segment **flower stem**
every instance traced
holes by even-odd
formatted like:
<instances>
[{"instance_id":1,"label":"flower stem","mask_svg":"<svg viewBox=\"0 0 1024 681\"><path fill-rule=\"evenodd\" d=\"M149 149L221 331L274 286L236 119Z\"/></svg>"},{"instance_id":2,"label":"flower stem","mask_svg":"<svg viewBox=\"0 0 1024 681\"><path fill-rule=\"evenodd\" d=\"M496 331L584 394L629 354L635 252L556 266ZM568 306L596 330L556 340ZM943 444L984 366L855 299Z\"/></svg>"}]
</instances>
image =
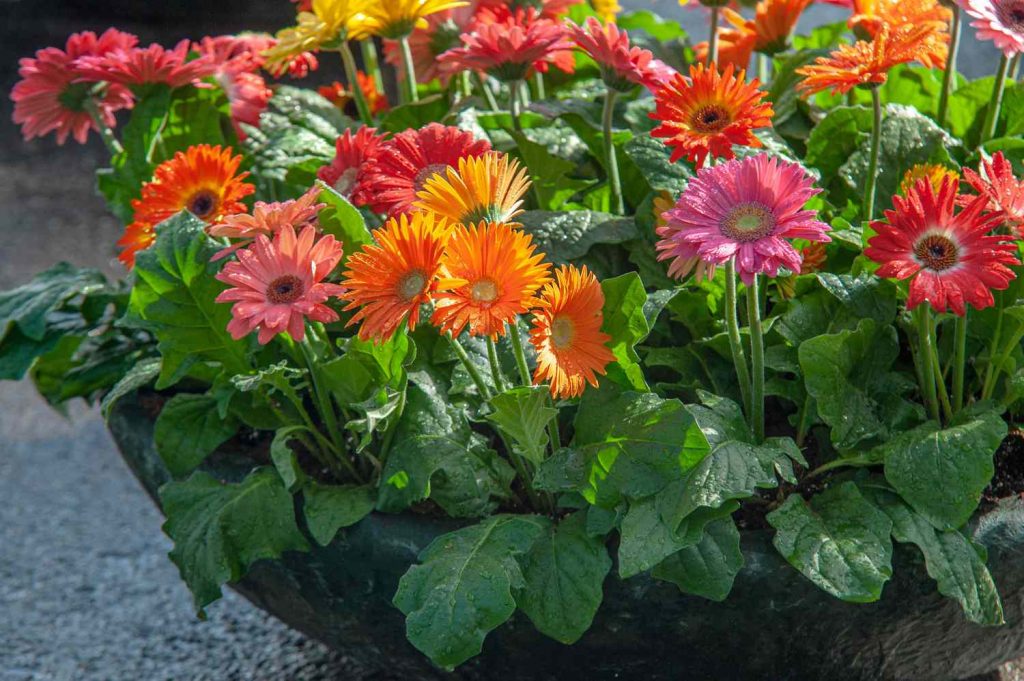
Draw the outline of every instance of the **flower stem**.
<instances>
[{"instance_id":1,"label":"flower stem","mask_svg":"<svg viewBox=\"0 0 1024 681\"><path fill-rule=\"evenodd\" d=\"M509 108L514 130L519 133L522 133L522 127L520 118L521 114L521 103L522 87L523 81L517 80L509 83Z\"/></svg>"},{"instance_id":2,"label":"flower stem","mask_svg":"<svg viewBox=\"0 0 1024 681\"><path fill-rule=\"evenodd\" d=\"M988 108L980 142L982 144L992 139L995 135L998 124L998 120L1010 65L1010 58L1004 55L1001 59L999 69L997 73L994 92L992 100Z\"/></svg>"},{"instance_id":3,"label":"flower stem","mask_svg":"<svg viewBox=\"0 0 1024 681\"><path fill-rule=\"evenodd\" d=\"M883 111L880 97L879 88L876 86L871 88L873 111L873 122L869 163L864 196L864 201L862 209L864 222L872 220L875 199L881 141L881 131Z\"/></svg>"},{"instance_id":4,"label":"flower stem","mask_svg":"<svg viewBox=\"0 0 1024 681\"><path fill-rule=\"evenodd\" d=\"M466 99L470 97L472 92L471 75L469 71L464 71L459 74L459 83L458 85L461 98Z\"/></svg>"},{"instance_id":5,"label":"flower stem","mask_svg":"<svg viewBox=\"0 0 1024 681\"><path fill-rule=\"evenodd\" d=\"M384 83L380 68L378 54L373 37L360 41L360 47L366 72L372 75L376 89L380 93L384 93Z\"/></svg>"},{"instance_id":6,"label":"flower stem","mask_svg":"<svg viewBox=\"0 0 1024 681\"><path fill-rule=\"evenodd\" d=\"M706 65L717 64L718 56L718 49L719 39L718 32L720 8L716 6L711 8L710 19L710 25L709 44L707 56Z\"/></svg>"},{"instance_id":7,"label":"flower stem","mask_svg":"<svg viewBox=\"0 0 1024 681\"><path fill-rule=\"evenodd\" d=\"M321 379L318 361L307 336L299 345L309 371L314 395L320 415L324 422L331 439L340 458L344 459L344 442L330 395L324 388Z\"/></svg>"},{"instance_id":8,"label":"flower stem","mask_svg":"<svg viewBox=\"0 0 1024 681\"><path fill-rule=\"evenodd\" d=\"M757 69L758 79L762 85L766 84L769 78L770 58L767 54L758 52L756 57L757 61Z\"/></svg>"},{"instance_id":9,"label":"flower stem","mask_svg":"<svg viewBox=\"0 0 1024 681\"><path fill-rule=\"evenodd\" d=\"M486 341L489 361L492 378L495 388L499 392L503 392L506 388L505 380L502 371L498 357L495 342L489 335Z\"/></svg>"},{"instance_id":10,"label":"flower stem","mask_svg":"<svg viewBox=\"0 0 1024 681\"><path fill-rule=\"evenodd\" d=\"M547 430L551 447L551 451L552 455L560 449L561 445L558 421L557 406L554 405L552 399L552 403L556 411L556 412L549 421L547 425Z\"/></svg>"},{"instance_id":11,"label":"flower stem","mask_svg":"<svg viewBox=\"0 0 1024 681\"><path fill-rule=\"evenodd\" d=\"M125 151L115 136L111 128L104 120L99 110L98 105L93 96L85 97L84 107L96 125L102 139L108 150L113 157Z\"/></svg>"},{"instance_id":12,"label":"flower stem","mask_svg":"<svg viewBox=\"0 0 1024 681\"><path fill-rule=\"evenodd\" d=\"M532 381L521 338L519 334L517 323L513 323L506 326L507 332L510 338L516 361L517 367L522 385L527 386L531 385Z\"/></svg>"},{"instance_id":13,"label":"flower stem","mask_svg":"<svg viewBox=\"0 0 1024 681\"><path fill-rule=\"evenodd\" d=\"M765 432L764 411L764 384L765 380L764 357L764 343L761 319L761 307L758 286L758 276L755 274L753 281L747 288L748 321L750 332L752 373L751 392L751 409L749 417L758 444L763 441Z\"/></svg>"},{"instance_id":14,"label":"flower stem","mask_svg":"<svg viewBox=\"0 0 1024 681\"><path fill-rule=\"evenodd\" d=\"M342 41L339 47L339 51L341 56L346 78L354 99L358 115L361 121L367 125L372 124L372 118L366 101L358 82L355 60L350 46L347 41Z\"/></svg>"},{"instance_id":15,"label":"flower stem","mask_svg":"<svg viewBox=\"0 0 1024 681\"><path fill-rule=\"evenodd\" d=\"M966 361L966 353L968 318L966 309L964 315L956 318L955 327L955 344L953 370L953 410L958 413L962 410L964 403L964 385Z\"/></svg>"},{"instance_id":16,"label":"flower stem","mask_svg":"<svg viewBox=\"0 0 1024 681\"><path fill-rule=\"evenodd\" d=\"M416 77L415 68L412 56L411 49L407 35L399 38L406 80L408 102L417 102L419 98Z\"/></svg>"},{"instance_id":17,"label":"flower stem","mask_svg":"<svg viewBox=\"0 0 1024 681\"><path fill-rule=\"evenodd\" d=\"M981 399L986 399L990 397L994 388L993 379L995 378L996 360L996 353L1000 345L1004 315L1005 299L1003 290L996 293L996 304L997 312L996 327L990 344L989 349L986 371L981 395Z\"/></svg>"},{"instance_id":18,"label":"flower stem","mask_svg":"<svg viewBox=\"0 0 1024 681\"><path fill-rule=\"evenodd\" d=\"M477 86L483 95L490 111L495 112L501 111L493 93L487 84L483 76L476 72L474 74Z\"/></svg>"},{"instance_id":19,"label":"flower stem","mask_svg":"<svg viewBox=\"0 0 1024 681\"><path fill-rule=\"evenodd\" d=\"M926 407L934 420L939 421L940 417L936 388L934 365L932 359L933 354L930 317L932 312L923 304L915 311L918 327L919 357L923 382L921 388Z\"/></svg>"},{"instance_id":20,"label":"flower stem","mask_svg":"<svg viewBox=\"0 0 1024 681\"><path fill-rule=\"evenodd\" d=\"M397 430L397 426L404 412L407 399L407 387L403 387L402 393L399 398L399 402L396 408L392 419L389 423L379 453L379 458L382 463L386 461Z\"/></svg>"},{"instance_id":21,"label":"flower stem","mask_svg":"<svg viewBox=\"0 0 1024 681\"><path fill-rule=\"evenodd\" d=\"M930 342L932 350L932 354L931 358L933 373L938 391L938 395L940 404L947 422L951 422L954 414L950 401L950 398L946 388L941 365L938 355L935 334L935 326L930 323L930 331L931 337Z\"/></svg>"},{"instance_id":22,"label":"flower stem","mask_svg":"<svg viewBox=\"0 0 1024 681\"><path fill-rule=\"evenodd\" d=\"M624 214L625 210L617 160L612 134L614 106L617 94L613 89L607 87L606 91L602 121L604 141L604 149L606 158L608 178L611 194L611 210L619 215Z\"/></svg>"},{"instance_id":23,"label":"flower stem","mask_svg":"<svg viewBox=\"0 0 1024 681\"><path fill-rule=\"evenodd\" d=\"M950 97L956 86L957 65L961 28L961 10L959 6L954 4L952 8L952 17L950 29L950 42L937 115L937 121L940 127L944 127L946 123Z\"/></svg>"},{"instance_id":24,"label":"flower stem","mask_svg":"<svg viewBox=\"0 0 1024 681\"><path fill-rule=\"evenodd\" d=\"M726 287L725 318L730 348L741 392L744 410L749 419L751 412L751 398L750 394L751 382L739 330L735 264L734 259L730 259L726 265Z\"/></svg>"},{"instance_id":25,"label":"flower stem","mask_svg":"<svg viewBox=\"0 0 1024 681\"><path fill-rule=\"evenodd\" d=\"M449 333L447 337L453 350L466 369L478 390L482 399L487 400L491 399L491 393L477 367L473 364L461 343L457 339Z\"/></svg>"},{"instance_id":26,"label":"flower stem","mask_svg":"<svg viewBox=\"0 0 1024 681\"><path fill-rule=\"evenodd\" d=\"M538 71L534 75L535 97L538 101L546 98L546 91L543 73Z\"/></svg>"}]
</instances>

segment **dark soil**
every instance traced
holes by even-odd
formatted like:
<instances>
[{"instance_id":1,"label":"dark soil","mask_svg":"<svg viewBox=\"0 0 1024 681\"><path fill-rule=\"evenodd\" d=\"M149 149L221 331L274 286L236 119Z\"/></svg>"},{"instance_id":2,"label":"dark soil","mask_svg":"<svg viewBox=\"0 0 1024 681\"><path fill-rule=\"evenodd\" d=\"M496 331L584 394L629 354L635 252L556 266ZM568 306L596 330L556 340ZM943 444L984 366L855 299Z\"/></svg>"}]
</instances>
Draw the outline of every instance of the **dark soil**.
<instances>
[{"instance_id":1,"label":"dark soil","mask_svg":"<svg viewBox=\"0 0 1024 681\"><path fill-rule=\"evenodd\" d=\"M1024 495L1024 431L1017 429L1012 429L994 456L995 473L990 484L983 493L980 507L980 511L986 511L996 506L999 500Z\"/></svg>"}]
</instances>

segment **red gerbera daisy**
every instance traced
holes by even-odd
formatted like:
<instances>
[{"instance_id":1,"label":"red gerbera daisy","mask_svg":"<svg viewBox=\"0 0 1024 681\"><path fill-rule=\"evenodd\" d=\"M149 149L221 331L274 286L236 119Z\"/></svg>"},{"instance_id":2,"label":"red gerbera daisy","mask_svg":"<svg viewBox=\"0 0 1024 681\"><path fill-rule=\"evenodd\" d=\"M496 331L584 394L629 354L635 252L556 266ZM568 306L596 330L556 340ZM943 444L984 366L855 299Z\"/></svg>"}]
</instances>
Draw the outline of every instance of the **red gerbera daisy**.
<instances>
[{"instance_id":1,"label":"red gerbera daisy","mask_svg":"<svg viewBox=\"0 0 1024 681\"><path fill-rule=\"evenodd\" d=\"M963 168L964 178L980 195L988 199L988 210L999 212L1006 223L1010 225L1020 235L1024 236L1024 183L1014 176L1012 165L1000 150L993 157L991 161L982 160L980 169L984 176L969 168ZM961 197L962 200L970 201L972 197Z\"/></svg>"},{"instance_id":2,"label":"red gerbera daisy","mask_svg":"<svg viewBox=\"0 0 1024 681\"><path fill-rule=\"evenodd\" d=\"M364 173L369 163L374 157L383 138L374 128L363 126L353 135L351 130L346 130L336 141L336 155L330 164L322 167L317 171L318 178L328 184L340 194L363 206L367 201L359 190Z\"/></svg>"},{"instance_id":3,"label":"red gerbera daisy","mask_svg":"<svg viewBox=\"0 0 1024 681\"><path fill-rule=\"evenodd\" d=\"M170 51L155 43L146 48L116 49L103 56L84 56L77 61L76 66L85 77L128 86L155 83L165 84L174 87L180 87L211 75L216 67L212 59L205 55L189 61L190 40L182 40Z\"/></svg>"},{"instance_id":4,"label":"red gerbera daisy","mask_svg":"<svg viewBox=\"0 0 1024 681\"><path fill-rule=\"evenodd\" d=\"M999 214L983 213L989 198L978 197L956 214L957 180L947 177L936 192L928 178L920 180L906 197L893 196L894 210L885 210L885 221L875 221L870 224L876 233L863 253L882 266L876 271L879 276L910 280L907 309L913 309L926 300L937 313L950 309L959 316L965 315L967 302L979 310L994 304L992 290L1004 290L1016 276L1008 266L1020 264L1016 256L1016 245L1008 242L1006 236L988 234L999 222Z\"/></svg>"},{"instance_id":5,"label":"red gerbera daisy","mask_svg":"<svg viewBox=\"0 0 1024 681\"><path fill-rule=\"evenodd\" d=\"M460 158L479 156L490 150L490 144L484 140L478 140L469 132L436 123L432 123L419 130L407 130L380 144L374 157L368 162L358 189L360 198L368 202L374 211L392 217L412 211L419 192L423 190L426 180L438 173L442 173L449 167L456 167Z\"/></svg>"},{"instance_id":6,"label":"red gerbera daisy","mask_svg":"<svg viewBox=\"0 0 1024 681\"><path fill-rule=\"evenodd\" d=\"M635 46L631 47L627 33L618 29L614 23L603 24L593 17L588 17L584 28L570 22L567 26L569 32L581 49L597 62L600 68L602 78L607 86L621 92L630 91L635 85L640 84L655 91L674 75L674 70L654 58L650 51Z\"/></svg>"},{"instance_id":7,"label":"red gerbera daisy","mask_svg":"<svg viewBox=\"0 0 1024 681\"><path fill-rule=\"evenodd\" d=\"M21 79L12 90L11 97L15 104L13 118L15 123L22 125L22 134L26 140L55 131L58 144L63 144L70 135L80 143L85 143L89 130L99 130L86 106L91 98L105 126L111 127L116 123L114 111L132 107L133 99L130 91L119 85L98 86L94 80L87 80L75 66L77 58L89 55L101 56L114 50L131 48L138 41L135 36L111 28L98 37L92 32L75 33L69 37L64 49L48 48L38 51L34 58L24 58L20 60L19 74Z\"/></svg>"}]
</instances>

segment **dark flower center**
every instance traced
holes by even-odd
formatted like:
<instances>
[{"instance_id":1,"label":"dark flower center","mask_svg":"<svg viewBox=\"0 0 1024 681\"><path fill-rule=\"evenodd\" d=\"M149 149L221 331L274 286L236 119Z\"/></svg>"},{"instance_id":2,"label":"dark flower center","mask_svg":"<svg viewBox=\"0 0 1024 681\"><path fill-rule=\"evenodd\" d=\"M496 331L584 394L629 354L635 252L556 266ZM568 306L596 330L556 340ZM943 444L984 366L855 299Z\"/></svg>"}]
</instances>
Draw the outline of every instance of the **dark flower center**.
<instances>
[{"instance_id":1,"label":"dark flower center","mask_svg":"<svg viewBox=\"0 0 1024 681\"><path fill-rule=\"evenodd\" d=\"M731 123L731 117L728 111L723 107L719 105L708 105L697 110L691 119L691 124L693 128L699 132L707 134L719 132Z\"/></svg>"},{"instance_id":2,"label":"dark flower center","mask_svg":"<svg viewBox=\"0 0 1024 681\"><path fill-rule=\"evenodd\" d=\"M736 205L720 224L720 230L723 235L736 241L743 242L756 241L773 233L776 225L775 217L770 209L758 202L751 202Z\"/></svg>"},{"instance_id":3,"label":"dark flower center","mask_svg":"<svg viewBox=\"0 0 1024 681\"><path fill-rule=\"evenodd\" d=\"M417 173L414 179L414 191L418 193L424 188L426 181L435 175L443 175L448 166L442 163L435 163L426 166Z\"/></svg>"},{"instance_id":4,"label":"dark flower center","mask_svg":"<svg viewBox=\"0 0 1024 681\"><path fill-rule=\"evenodd\" d=\"M301 297L304 291L304 286L302 280L298 277L294 275L284 275L273 280L266 289L266 296L273 304L289 304Z\"/></svg>"},{"instance_id":5,"label":"dark flower center","mask_svg":"<svg viewBox=\"0 0 1024 681\"><path fill-rule=\"evenodd\" d=\"M206 219L213 213L217 206L217 196L211 191L203 189L192 195L186 203L186 207L192 214L201 219Z\"/></svg>"},{"instance_id":6,"label":"dark flower center","mask_svg":"<svg viewBox=\"0 0 1024 681\"><path fill-rule=\"evenodd\" d=\"M1015 31L1024 31L1024 1L1020 0L1009 0L997 5L997 14L1001 22L1009 28Z\"/></svg>"},{"instance_id":7,"label":"dark flower center","mask_svg":"<svg viewBox=\"0 0 1024 681\"><path fill-rule=\"evenodd\" d=\"M60 104L64 109L75 112L83 112L85 109L85 104L90 95L91 83L71 83L62 90L57 97Z\"/></svg>"},{"instance_id":8,"label":"dark flower center","mask_svg":"<svg viewBox=\"0 0 1024 681\"><path fill-rule=\"evenodd\" d=\"M918 261L923 267L935 271L944 271L958 264L959 248L952 240L945 236L937 234L933 234L924 237L917 242L914 247L914 253Z\"/></svg>"}]
</instances>

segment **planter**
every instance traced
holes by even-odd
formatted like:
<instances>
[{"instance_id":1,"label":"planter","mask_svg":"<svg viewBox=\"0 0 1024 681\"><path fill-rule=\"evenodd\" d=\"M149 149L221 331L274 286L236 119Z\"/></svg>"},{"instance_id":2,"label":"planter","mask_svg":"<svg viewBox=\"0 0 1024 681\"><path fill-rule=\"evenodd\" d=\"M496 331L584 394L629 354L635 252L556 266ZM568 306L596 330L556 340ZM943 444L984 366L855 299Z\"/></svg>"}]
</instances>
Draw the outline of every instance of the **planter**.
<instances>
[{"instance_id":1,"label":"planter","mask_svg":"<svg viewBox=\"0 0 1024 681\"><path fill-rule=\"evenodd\" d=\"M1007 626L989 629L968 623L956 603L938 595L917 553L897 545L894 574L879 602L860 606L839 601L820 591L776 555L767 532L745 531L742 542L746 564L724 604L679 594L675 586L640 577L621 582L613 573L605 583L605 600L590 631L575 646L562 645L539 634L521 613L488 637L482 654L449 675L436 669L406 641L403 616L390 604L400 577L432 538L457 526L454 522L410 514L392 515L374 514L340 535L330 546L257 563L234 588L255 604L295 628L335 648L368 672L384 673L384 678L588 679L623 678L800 679L834 677L840 679L959 679L991 670L1004 661L1024 655L1024 503L1014 499L975 519L972 536L989 549L989 567L1002 593ZM137 401L125 397L112 411L108 425L126 462L152 497L169 477L152 445L153 420ZM208 469L228 480L241 476L251 464L219 458Z\"/></svg>"}]
</instances>

